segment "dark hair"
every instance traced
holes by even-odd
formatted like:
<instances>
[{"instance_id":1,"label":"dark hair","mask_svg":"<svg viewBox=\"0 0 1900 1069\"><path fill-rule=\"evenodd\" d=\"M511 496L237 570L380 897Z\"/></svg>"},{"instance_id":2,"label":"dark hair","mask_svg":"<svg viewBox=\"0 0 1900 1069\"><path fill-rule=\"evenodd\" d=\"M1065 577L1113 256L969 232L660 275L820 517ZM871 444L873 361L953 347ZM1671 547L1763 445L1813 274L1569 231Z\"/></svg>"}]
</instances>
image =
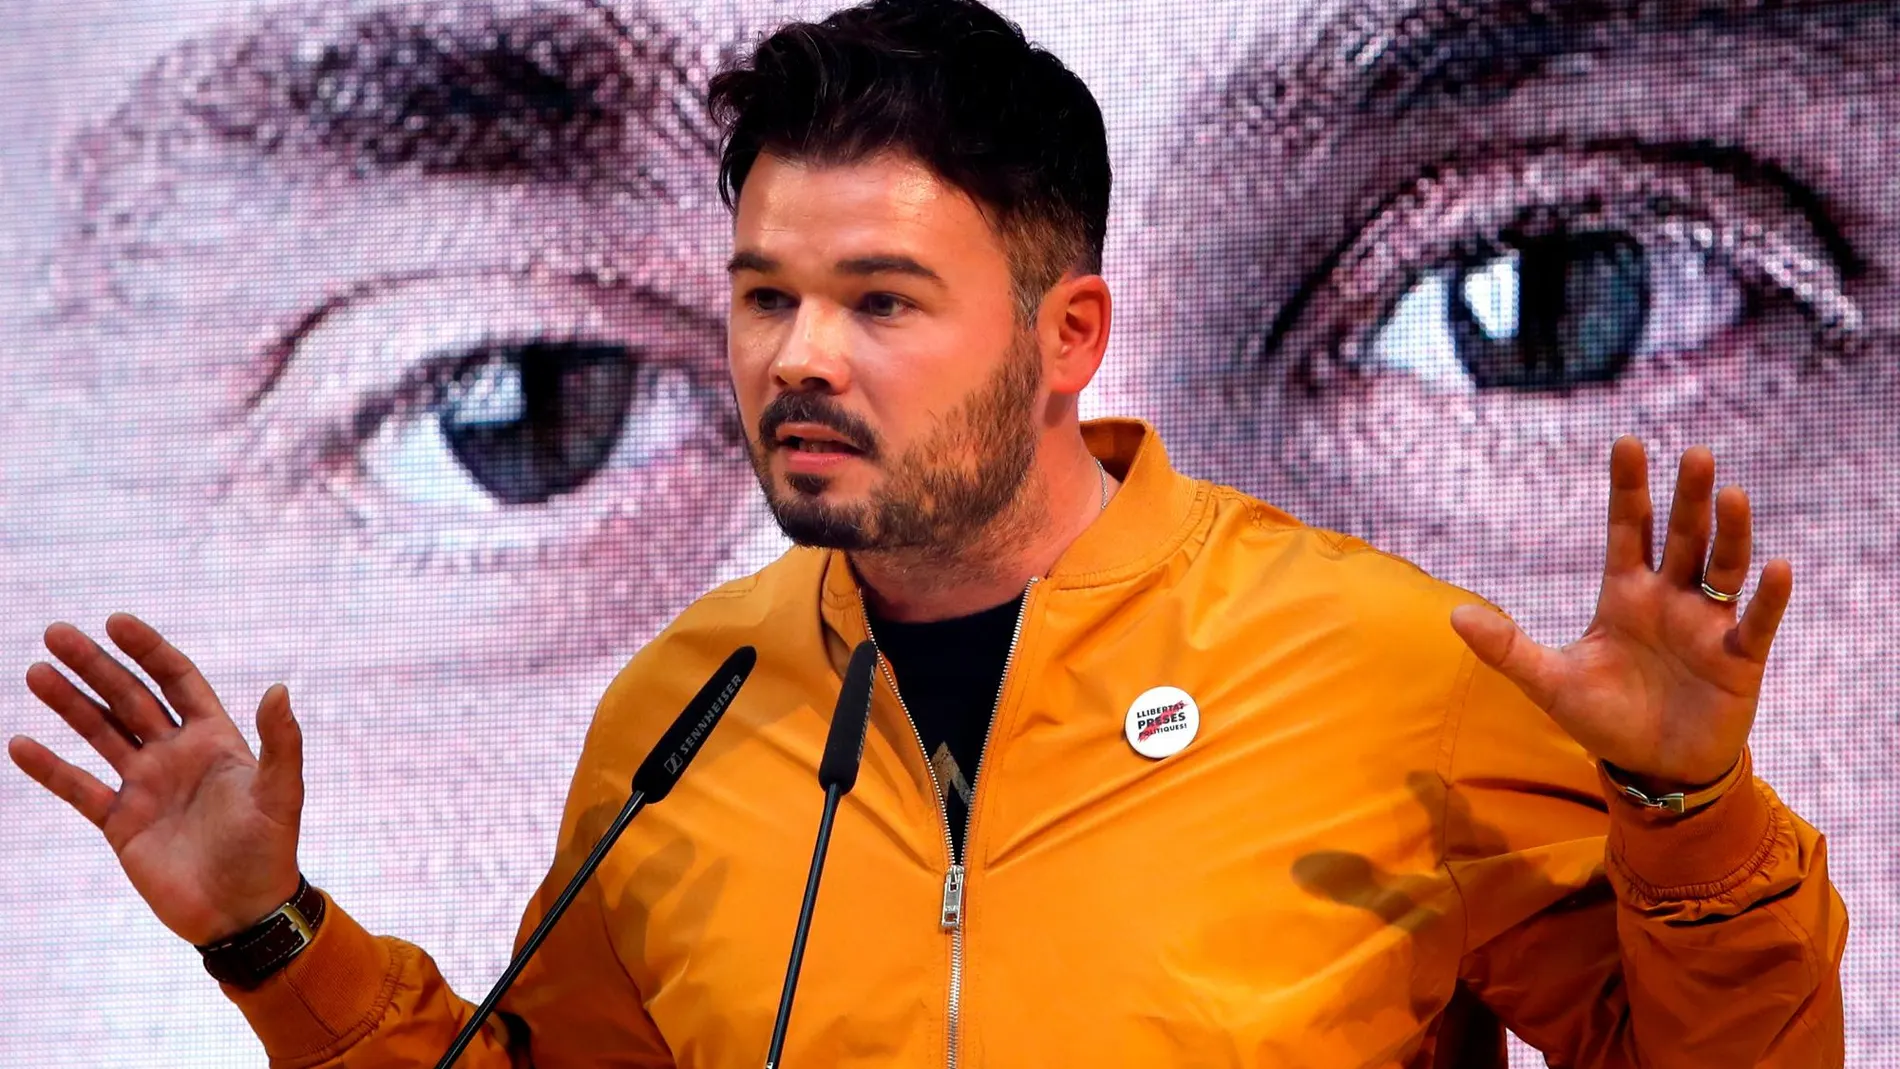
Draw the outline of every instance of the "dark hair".
<instances>
[{"instance_id":1,"label":"dark hair","mask_svg":"<svg viewBox=\"0 0 1900 1069\"><path fill-rule=\"evenodd\" d=\"M911 156L975 199L1008 249L1020 311L1028 322L1044 294L1069 270L1100 271L1112 177L1101 110L1085 85L1052 54L1027 42L1018 26L975 0L871 0L812 23L790 23L764 39L745 62L717 74L709 84L712 113L725 132L719 190L729 209L735 206L746 178L761 152L818 164L848 164L888 150Z\"/></svg>"}]
</instances>

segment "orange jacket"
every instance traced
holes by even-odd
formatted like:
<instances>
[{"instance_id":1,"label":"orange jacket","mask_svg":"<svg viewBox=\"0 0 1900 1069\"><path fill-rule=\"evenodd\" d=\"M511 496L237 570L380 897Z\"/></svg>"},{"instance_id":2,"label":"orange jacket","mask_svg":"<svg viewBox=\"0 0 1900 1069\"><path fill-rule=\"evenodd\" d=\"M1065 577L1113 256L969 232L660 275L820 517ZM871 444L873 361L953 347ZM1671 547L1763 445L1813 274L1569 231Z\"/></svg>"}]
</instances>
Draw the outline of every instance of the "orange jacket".
<instances>
[{"instance_id":1,"label":"orange jacket","mask_svg":"<svg viewBox=\"0 0 1900 1069\"><path fill-rule=\"evenodd\" d=\"M1152 432L1131 420L1089 424L1090 446L1126 483L1111 505L1028 594L977 784L960 909L947 909L948 838L924 753L885 674L878 684L860 779L838 815L786 1051L790 1066L1503 1066L1500 1020L1563 1067L1839 1066L1844 1030L1837 972L1847 920L1825 873L1822 838L1750 775L1704 810L1669 818L1614 797L1582 750L1502 677L1478 664L1447 624L1450 608L1474 597L1347 537L1305 527L1256 499L1174 473ZM467 1069L680 1066L756 1069L763 1061L821 805L815 774L846 655L867 633L859 592L841 554L797 548L757 575L710 592L632 659L603 697L572 783L555 864L528 912L531 926L624 801L634 767L709 672L739 643L759 647L759 667L674 793L637 820L503 1005L517 1027L493 1025L459 1063ZM420 949L370 934L334 909L313 945L258 991L230 992L280 1067L430 1066L469 1012ZM1151 761L1124 740L1124 719L1138 695L1160 684L1185 689L1200 709L1199 732L1179 754Z\"/></svg>"}]
</instances>

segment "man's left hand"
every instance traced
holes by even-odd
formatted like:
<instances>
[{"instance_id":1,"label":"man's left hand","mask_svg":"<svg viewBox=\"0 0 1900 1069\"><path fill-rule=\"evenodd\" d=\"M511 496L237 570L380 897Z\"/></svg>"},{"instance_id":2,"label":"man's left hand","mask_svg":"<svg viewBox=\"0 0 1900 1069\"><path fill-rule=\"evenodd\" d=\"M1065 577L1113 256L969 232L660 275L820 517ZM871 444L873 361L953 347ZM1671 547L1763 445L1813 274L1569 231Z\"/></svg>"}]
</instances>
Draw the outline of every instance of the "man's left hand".
<instances>
[{"instance_id":1,"label":"man's left hand","mask_svg":"<svg viewBox=\"0 0 1900 1069\"><path fill-rule=\"evenodd\" d=\"M1652 793L1700 786L1719 780L1740 758L1755 714L1769 649L1792 592L1792 567L1786 559L1771 560L1763 569L1755 592L1744 609L1704 592L1739 593L1749 577L1752 517L1746 493L1733 485L1713 495L1715 460L1707 447L1692 447L1681 459L1660 567L1655 567L1647 459L1641 442L1625 435L1612 446L1610 503L1605 569L1595 617L1581 637L1559 650L1541 646L1503 615L1478 605L1461 605L1451 613L1452 626L1480 659L1511 680L1593 755L1633 775Z\"/></svg>"}]
</instances>

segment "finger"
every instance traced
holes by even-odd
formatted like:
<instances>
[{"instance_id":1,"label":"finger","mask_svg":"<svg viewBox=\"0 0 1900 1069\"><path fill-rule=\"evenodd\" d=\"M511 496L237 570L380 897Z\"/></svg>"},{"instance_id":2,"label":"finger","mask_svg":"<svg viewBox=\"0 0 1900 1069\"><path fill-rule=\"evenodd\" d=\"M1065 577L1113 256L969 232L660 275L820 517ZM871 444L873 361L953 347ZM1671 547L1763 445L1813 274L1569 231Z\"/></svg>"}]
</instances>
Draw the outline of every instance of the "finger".
<instances>
[{"instance_id":1,"label":"finger","mask_svg":"<svg viewBox=\"0 0 1900 1069\"><path fill-rule=\"evenodd\" d=\"M58 757L45 747L32 739L17 736L9 741L8 754L18 767L37 783L67 803L97 827L102 828L116 794L93 776Z\"/></svg>"},{"instance_id":2,"label":"finger","mask_svg":"<svg viewBox=\"0 0 1900 1069\"><path fill-rule=\"evenodd\" d=\"M1451 614L1452 626L1481 661L1509 679L1539 706L1547 710L1553 706L1558 690L1560 667L1559 655L1535 642L1502 613L1483 606L1469 604L1456 607Z\"/></svg>"},{"instance_id":3,"label":"finger","mask_svg":"<svg viewBox=\"0 0 1900 1069\"><path fill-rule=\"evenodd\" d=\"M1646 453L1640 441L1633 436L1625 435L1617 439L1612 448L1610 462L1610 497L1605 568L1607 573L1653 568L1653 507L1648 485Z\"/></svg>"},{"instance_id":4,"label":"finger","mask_svg":"<svg viewBox=\"0 0 1900 1069\"><path fill-rule=\"evenodd\" d=\"M228 718L213 690L194 663L148 624L129 613L115 613L106 620L106 632L118 647L134 659L159 686L171 706L183 720Z\"/></svg>"},{"instance_id":5,"label":"finger","mask_svg":"<svg viewBox=\"0 0 1900 1069\"><path fill-rule=\"evenodd\" d=\"M294 826L300 813L303 796L302 770L303 744L301 729L291 710L287 688L282 684L276 684L267 690L258 707L256 719L260 743L260 752L257 785L257 802L266 815L282 823Z\"/></svg>"},{"instance_id":6,"label":"finger","mask_svg":"<svg viewBox=\"0 0 1900 1069\"><path fill-rule=\"evenodd\" d=\"M170 735L177 727L166 709L145 683L84 633L66 623L56 623L48 627L44 639L47 649L104 699L112 718L139 740L147 742Z\"/></svg>"},{"instance_id":7,"label":"finger","mask_svg":"<svg viewBox=\"0 0 1900 1069\"><path fill-rule=\"evenodd\" d=\"M1774 559L1765 566L1755 591L1733 632L1736 652L1758 663L1766 663L1771 645L1792 595L1792 565L1786 559Z\"/></svg>"},{"instance_id":8,"label":"finger","mask_svg":"<svg viewBox=\"0 0 1900 1069\"><path fill-rule=\"evenodd\" d=\"M1716 524L1713 543L1702 580L1715 590L1727 593L1740 593L1747 580L1752 556L1752 515L1746 493L1738 486L1724 487L1715 500Z\"/></svg>"},{"instance_id":9,"label":"finger","mask_svg":"<svg viewBox=\"0 0 1900 1069\"><path fill-rule=\"evenodd\" d=\"M124 763L137 751L137 741L111 717L106 707L82 692L55 668L44 662L36 662L26 671L26 682L30 691L57 714L117 771L124 773Z\"/></svg>"},{"instance_id":10,"label":"finger","mask_svg":"<svg viewBox=\"0 0 1900 1069\"><path fill-rule=\"evenodd\" d=\"M1700 583L1707 551L1711 521L1711 498L1714 481L1714 457L1706 447L1697 446L1685 451L1680 463L1659 573L1673 585L1693 589Z\"/></svg>"}]
</instances>

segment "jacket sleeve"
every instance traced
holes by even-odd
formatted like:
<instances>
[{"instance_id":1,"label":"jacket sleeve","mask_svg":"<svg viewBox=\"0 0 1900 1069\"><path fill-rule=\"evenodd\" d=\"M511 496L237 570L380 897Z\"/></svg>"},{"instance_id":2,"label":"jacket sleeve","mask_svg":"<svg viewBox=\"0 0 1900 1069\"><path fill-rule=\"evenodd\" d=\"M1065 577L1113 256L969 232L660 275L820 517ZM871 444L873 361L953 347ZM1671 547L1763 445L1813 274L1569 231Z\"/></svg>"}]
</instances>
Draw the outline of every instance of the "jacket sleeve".
<instances>
[{"instance_id":1,"label":"jacket sleeve","mask_svg":"<svg viewBox=\"0 0 1900 1069\"><path fill-rule=\"evenodd\" d=\"M1686 1069L1713 1066L1818 1067L1844 1064L1844 1025L1839 971L1846 933L1845 907L1826 875L1824 840L1745 767L1740 780L1705 808L1680 816L1644 807L1618 795L1587 754L1507 679L1466 653L1453 694L1443 766L1445 855L1466 919L1460 981L1552 1065L1580 1069Z\"/></svg>"},{"instance_id":2,"label":"jacket sleeve","mask_svg":"<svg viewBox=\"0 0 1900 1069\"><path fill-rule=\"evenodd\" d=\"M224 987L262 1041L274 1069L384 1069L391 1066L433 1066L475 1008L451 991L432 960L416 946L370 934L332 902L314 942L282 971L254 991ZM669 1069L675 1064L609 938L597 881L590 880L462 1058L457 1069ZM515 943L518 947L552 903L621 806L610 797L611 778L584 756L569 794L555 861L529 906Z\"/></svg>"}]
</instances>

